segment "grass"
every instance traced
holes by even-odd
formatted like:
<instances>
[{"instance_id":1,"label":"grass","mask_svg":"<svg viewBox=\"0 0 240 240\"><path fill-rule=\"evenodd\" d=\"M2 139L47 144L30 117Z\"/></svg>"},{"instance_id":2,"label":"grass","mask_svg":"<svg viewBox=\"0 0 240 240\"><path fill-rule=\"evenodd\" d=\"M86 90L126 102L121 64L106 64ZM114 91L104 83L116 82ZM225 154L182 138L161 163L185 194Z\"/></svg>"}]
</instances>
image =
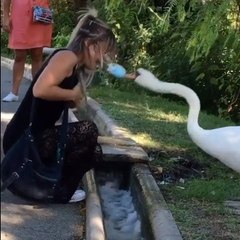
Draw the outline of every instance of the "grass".
<instances>
[{"instance_id":1,"label":"grass","mask_svg":"<svg viewBox=\"0 0 240 240\"><path fill-rule=\"evenodd\" d=\"M235 240L239 239L240 225L239 215L235 215L232 210L224 206L225 200L240 199L240 175L228 168L220 162L205 153L194 144L189 137L187 131L186 126L188 110L188 105L184 101L177 103L166 99L159 95L150 96L145 93L137 93L133 91L120 91L109 86L94 86L89 91L89 95L101 104L104 111L117 122L118 126L122 127L126 129L130 137L143 147L153 161L150 162L150 167L157 182L163 193L171 211L180 229L184 239L193 239L210 240L215 239L228 240ZM218 117L201 112L199 118L199 123L203 128L208 129L220 127L235 124ZM160 166L163 170L162 173L157 170ZM167 177L174 181L166 182ZM184 184L178 181L183 178ZM160 184L164 180L166 184Z\"/></svg>"},{"instance_id":2,"label":"grass","mask_svg":"<svg viewBox=\"0 0 240 240\"><path fill-rule=\"evenodd\" d=\"M180 229L184 239L203 240L235 240L239 239L239 228L240 222L239 217L235 216L229 209L223 208L221 204L212 203L202 201L190 200L184 200L178 199L178 201L169 200L168 204Z\"/></svg>"},{"instance_id":3,"label":"grass","mask_svg":"<svg viewBox=\"0 0 240 240\"><path fill-rule=\"evenodd\" d=\"M209 202L221 203L227 199L235 199L239 197L240 195L240 180L239 178L236 178L232 179L206 179L193 179L190 181L188 181L184 184L179 184L171 186L166 187L165 190L174 191L174 195L176 199L195 199L204 202L206 201Z\"/></svg>"}]
</instances>

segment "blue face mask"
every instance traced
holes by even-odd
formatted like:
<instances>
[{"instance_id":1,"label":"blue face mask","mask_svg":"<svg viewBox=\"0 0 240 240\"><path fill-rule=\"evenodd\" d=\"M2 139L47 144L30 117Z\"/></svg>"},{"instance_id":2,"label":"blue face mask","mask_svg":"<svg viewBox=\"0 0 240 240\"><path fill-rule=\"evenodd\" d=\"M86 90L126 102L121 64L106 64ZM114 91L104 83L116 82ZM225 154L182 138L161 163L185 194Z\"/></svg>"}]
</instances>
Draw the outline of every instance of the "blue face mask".
<instances>
[{"instance_id":1,"label":"blue face mask","mask_svg":"<svg viewBox=\"0 0 240 240\"><path fill-rule=\"evenodd\" d=\"M126 69L122 66L116 63L109 63L108 66L107 71L114 76L118 78L124 78L124 77L126 74Z\"/></svg>"}]
</instances>

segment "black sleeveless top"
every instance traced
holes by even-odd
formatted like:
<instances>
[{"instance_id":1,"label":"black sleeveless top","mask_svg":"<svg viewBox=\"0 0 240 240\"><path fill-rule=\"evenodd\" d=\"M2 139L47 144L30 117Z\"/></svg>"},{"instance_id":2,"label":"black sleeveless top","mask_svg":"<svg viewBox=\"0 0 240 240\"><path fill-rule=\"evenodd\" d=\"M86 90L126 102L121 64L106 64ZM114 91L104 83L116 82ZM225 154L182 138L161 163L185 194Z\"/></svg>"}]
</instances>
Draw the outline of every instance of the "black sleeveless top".
<instances>
[{"instance_id":1,"label":"black sleeveless top","mask_svg":"<svg viewBox=\"0 0 240 240\"><path fill-rule=\"evenodd\" d=\"M18 109L8 124L3 137L3 149L5 154L10 148L20 137L28 126L30 122L30 116L31 108L33 100L35 100L33 112L32 117L32 131L33 135L41 132L45 129L54 127L56 122L60 117L64 109L66 101L51 101L45 100L38 98L34 98L32 89L35 83L40 75L47 65L49 61L57 52L65 49L58 49L53 52L44 62L42 66L34 77L32 82L23 99ZM65 89L73 89L76 84L78 83L78 79L76 75L75 69L74 68L73 73L70 77L65 78L59 86Z\"/></svg>"}]
</instances>

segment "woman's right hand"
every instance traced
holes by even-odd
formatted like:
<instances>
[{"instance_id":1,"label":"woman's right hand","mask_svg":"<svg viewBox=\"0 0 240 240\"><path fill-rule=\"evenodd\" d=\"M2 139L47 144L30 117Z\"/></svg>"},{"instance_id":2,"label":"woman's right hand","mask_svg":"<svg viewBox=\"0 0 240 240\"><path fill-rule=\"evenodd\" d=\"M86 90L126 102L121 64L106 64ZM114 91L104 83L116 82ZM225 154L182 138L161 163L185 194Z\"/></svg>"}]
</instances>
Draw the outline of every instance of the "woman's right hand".
<instances>
[{"instance_id":1,"label":"woman's right hand","mask_svg":"<svg viewBox=\"0 0 240 240\"><path fill-rule=\"evenodd\" d=\"M127 79L131 80L135 80L138 75L138 73L134 72L132 73L126 73L124 77Z\"/></svg>"},{"instance_id":2,"label":"woman's right hand","mask_svg":"<svg viewBox=\"0 0 240 240\"><path fill-rule=\"evenodd\" d=\"M79 107L83 98L84 98L80 83L79 83L73 88L74 102L77 108L78 107Z\"/></svg>"},{"instance_id":3,"label":"woman's right hand","mask_svg":"<svg viewBox=\"0 0 240 240\"><path fill-rule=\"evenodd\" d=\"M4 31L9 32L11 31L10 20L10 18L8 17L3 17L3 26L2 26Z\"/></svg>"}]
</instances>

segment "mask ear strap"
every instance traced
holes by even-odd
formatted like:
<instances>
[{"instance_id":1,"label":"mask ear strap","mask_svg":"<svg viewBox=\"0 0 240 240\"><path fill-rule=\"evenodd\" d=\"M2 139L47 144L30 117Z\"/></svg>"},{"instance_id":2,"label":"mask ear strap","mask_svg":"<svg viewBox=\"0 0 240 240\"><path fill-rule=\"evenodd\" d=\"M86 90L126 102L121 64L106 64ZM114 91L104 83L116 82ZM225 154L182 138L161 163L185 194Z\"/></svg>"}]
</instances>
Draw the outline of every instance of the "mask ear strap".
<instances>
[{"instance_id":1,"label":"mask ear strap","mask_svg":"<svg viewBox=\"0 0 240 240\"><path fill-rule=\"evenodd\" d=\"M86 48L88 48L89 56L92 57L95 55L95 48L93 44L91 44Z\"/></svg>"},{"instance_id":2,"label":"mask ear strap","mask_svg":"<svg viewBox=\"0 0 240 240\"><path fill-rule=\"evenodd\" d=\"M103 51L101 47L99 42L96 43L92 45L94 45L95 52L99 53L100 57L100 67L103 68L104 60L104 56Z\"/></svg>"}]
</instances>

